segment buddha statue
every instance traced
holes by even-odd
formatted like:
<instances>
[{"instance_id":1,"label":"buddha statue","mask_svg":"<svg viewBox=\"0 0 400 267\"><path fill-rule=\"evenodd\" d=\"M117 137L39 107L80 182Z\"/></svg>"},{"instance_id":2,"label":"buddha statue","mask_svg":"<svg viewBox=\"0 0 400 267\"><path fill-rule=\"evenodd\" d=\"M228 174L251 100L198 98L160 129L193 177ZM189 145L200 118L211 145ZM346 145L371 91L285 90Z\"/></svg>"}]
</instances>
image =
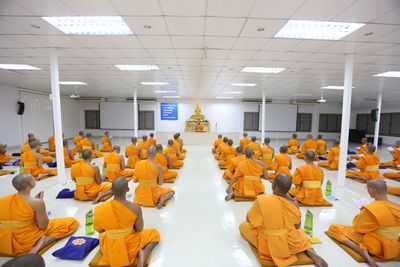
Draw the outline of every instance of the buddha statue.
<instances>
[{"instance_id":1,"label":"buddha statue","mask_svg":"<svg viewBox=\"0 0 400 267\"><path fill-rule=\"evenodd\" d=\"M197 103L197 107L195 109L195 114L191 116L191 119L200 120L204 120L205 116L204 118L204 115L201 114L201 110L198 104Z\"/></svg>"}]
</instances>

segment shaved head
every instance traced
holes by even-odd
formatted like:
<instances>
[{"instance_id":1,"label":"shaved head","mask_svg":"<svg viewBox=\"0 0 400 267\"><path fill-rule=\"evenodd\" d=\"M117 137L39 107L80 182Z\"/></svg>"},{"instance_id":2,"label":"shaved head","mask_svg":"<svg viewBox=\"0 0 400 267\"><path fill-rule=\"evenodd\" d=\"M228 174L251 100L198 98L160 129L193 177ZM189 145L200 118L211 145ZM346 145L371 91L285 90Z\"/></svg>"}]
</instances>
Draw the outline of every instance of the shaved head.
<instances>
[{"instance_id":1,"label":"shaved head","mask_svg":"<svg viewBox=\"0 0 400 267\"><path fill-rule=\"evenodd\" d=\"M12 183L12 184L17 191L19 192L25 190L30 183L33 179L33 177L31 174L27 173L21 173L19 174L13 178Z\"/></svg>"},{"instance_id":2,"label":"shaved head","mask_svg":"<svg viewBox=\"0 0 400 267\"><path fill-rule=\"evenodd\" d=\"M43 258L40 255L36 254L28 254L20 256L19 256L12 259L3 264L2 267L45 267L45 263Z\"/></svg>"},{"instance_id":3,"label":"shaved head","mask_svg":"<svg viewBox=\"0 0 400 267\"><path fill-rule=\"evenodd\" d=\"M120 152L120 146L116 144L117 145L113 145L113 151L114 151L118 153Z\"/></svg>"},{"instance_id":4,"label":"shaved head","mask_svg":"<svg viewBox=\"0 0 400 267\"><path fill-rule=\"evenodd\" d=\"M168 145L172 145L171 146L173 145L173 140L171 139L168 140Z\"/></svg>"},{"instance_id":5,"label":"shaved head","mask_svg":"<svg viewBox=\"0 0 400 267\"><path fill-rule=\"evenodd\" d=\"M367 187L370 192L370 190L372 191L379 195L383 195L387 193L387 186L385 181L384 180L372 179L367 181Z\"/></svg>"},{"instance_id":6,"label":"shaved head","mask_svg":"<svg viewBox=\"0 0 400 267\"><path fill-rule=\"evenodd\" d=\"M271 140L270 138L265 138L264 141L264 143L269 144Z\"/></svg>"},{"instance_id":7,"label":"shaved head","mask_svg":"<svg viewBox=\"0 0 400 267\"><path fill-rule=\"evenodd\" d=\"M36 148L40 146L39 142L35 139L34 140L30 140L29 143L30 148L32 149Z\"/></svg>"},{"instance_id":8,"label":"shaved head","mask_svg":"<svg viewBox=\"0 0 400 267\"><path fill-rule=\"evenodd\" d=\"M282 153L284 153L282 154L287 153L288 147L286 145L282 145L284 146L281 146L279 150L281 154Z\"/></svg>"},{"instance_id":9,"label":"shaved head","mask_svg":"<svg viewBox=\"0 0 400 267\"><path fill-rule=\"evenodd\" d=\"M28 133L28 139L33 139L34 138L34 134L32 133Z\"/></svg>"},{"instance_id":10,"label":"shaved head","mask_svg":"<svg viewBox=\"0 0 400 267\"><path fill-rule=\"evenodd\" d=\"M163 146L161 144L157 144L156 147L157 152L162 151L163 150Z\"/></svg>"},{"instance_id":11,"label":"shaved head","mask_svg":"<svg viewBox=\"0 0 400 267\"><path fill-rule=\"evenodd\" d=\"M112 187L111 189L114 195L114 196L121 197L125 196L125 194L129 191L128 182L125 178L119 177L112 182Z\"/></svg>"},{"instance_id":12,"label":"shaved head","mask_svg":"<svg viewBox=\"0 0 400 267\"><path fill-rule=\"evenodd\" d=\"M371 144L369 144L366 149L367 149L368 152L372 154L373 153L377 150L376 149L375 145Z\"/></svg>"},{"instance_id":13,"label":"shaved head","mask_svg":"<svg viewBox=\"0 0 400 267\"><path fill-rule=\"evenodd\" d=\"M109 131L105 131L105 135L109 136L107 135L109 135Z\"/></svg>"},{"instance_id":14,"label":"shaved head","mask_svg":"<svg viewBox=\"0 0 400 267\"><path fill-rule=\"evenodd\" d=\"M243 148L241 146L237 146L239 147L236 147L236 152L240 154L243 153Z\"/></svg>"},{"instance_id":15,"label":"shaved head","mask_svg":"<svg viewBox=\"0 0 400 267\"><path fill-rule=\"evenodd\" d=\"M253 149L249 147L248 146L245 150L246 159L247 158L249 159L253 157L254 153Z\"/></svg>"},{"instance_id":16,"label":"shaved head","mask_svg":"<svg viewBox=\"0 0 400 267\"><path fill-rule=\"evenodd\" d=\"M132 137L131 140L132 143L137 143L137 137Z\"/></svg>"},{"instance_id":17,"label":"shaved head","mask_svg":"<svg viewBox=\"0 0 400 267\"><path fill-rule=\"evenodd\" d=\"M362 138L361 141L361 143L365 144L368 143L368 139L366 138Z\"/></svg>"},{"instance_id":18,"label":"shaved head","mask_svg":"<svg viewBox=\"0 0 400 267\"><path fill-rule=\"evenodd\" d=\"M312 139L313 138L312 135L307 135L307 139Z\"/></svg>"},{"instance_id":19,"label":"shaved head","mask_svg":"<svg viewBox=\"0 0 400 267\"><path fill-rule=\"evenodd\" d=\"M274 178L272 187L274 193L286 194L290 189L292 184L292 178L286 174L282 173L279 174L275 176L277 177Z\"/></svg>"},{"instance_id":20,"label":"shaved head","mask_svg":"<svg viewBox=\"0 0 400 267\"><path fill-rule=\"evenodd\" d=\"M68 146L68 140L66 139L63 140L63 145L64 147Z\"/></svg>"},{"instance_id":21,"label":"shaved head","mask_svg":"<svg viewBox=\"0 0 400 267\"><path fill-rule=\"evenodd\" d=\"M395 143L396 148L397 147L400 147L400 140L397 140Z\"/></svg>"},{"instance_id":22,"label":"shaved head","mask_svg":"<svg viewBox=\"0 0 400 267\"><path fill-rule=\"evenodd\" d=\"M5 144L0 144L0 153L5 154L6 153L7 145Z\"/></svg>"},{"instance_id":23,"label":"shaved head","mask_svg":"<svg viewBox=\"0 0 400 267\"><path fill-rule=\"evenodd\" d=\"M143 141L146 141L147 140L147 136L145 135L143 135L142 138Z\"/></svg>"},{"instance_id":24,"label":"shaved head","mask_svg":"<svg viewBox=\"0 0 400 267\"><path fill-rule=\"evenodd\" d=\"M293 134L292 137L292 138L296 139L297 138L297 134Z\"/></svg>"},{"instance_id":25,"label":"shaved head","mask_svg":"<svg viewBox=\"0 0 400 267\"><path fill-rule=\"evenodd\" d=\"M220 133L218 136L218 139L222 139L222 135Z\"/></svg>"},{"instance_id":26,"label":"shaved head","mask_svg":"<svg viewBox=\"0 0 400 267\"><path fill-rule=\"evenodd\" d=\"M307 151L306 151L304 155L305 159L309 162L313 162L315 159L315 152L310 150L309 150Z\"/></svg>"},{"instance_id":27,"label":"shaved head","mask_svg":"<svg viewBox=\"0 0 400 267\"><path fill-rule=\"evenodd\" d=\"M252 136L251 139L252 142L256 142L257 139L256 136Z\"/></svg>"},{"instance_id":28,"label":"shaved head","mask_svg":"<svg viewBox=\"0 0 400 267\"><path fill-rule=\"evenodd\" d=\"M179 134L177 133L175 134L174 134L173 138L175 139L179 138Z\"/></svg>"},{"instance_id":29,"label":"shaved head","mask_svg":"<svg viewBox=\"0 0 400 267\"><path fill-rule=\"evenodd\" d=\"M322 135L318 135L318 139L322 139L323 136Z\"/></svg>"},{"instance_id":30,"label":"shaved head","mask_svg":"<svg viewBox=\"0 0 400 267\"><path fill-rule=\"evenodd\" d=\"M228 140L228 138L226 137L225 138L224 136L223 141L225 144Z\"/></svg>"},{"instance_id":31,"label":"shaved head","mask_svg":"<svg viewBox=\"0 0 400 267\"><path fill-rule=\"evenodd\" d=\"M147 151L148 157L154 159L154 158L156 154L157 153L155 148L154 147L150 147Z\"/></svg>"},{"instance_id":32,"label":"shaved head","mask_svg":"<svg viewBox=\"0 0 400 267\"><path fill-rule=\"evenodd\" d=\"M82 151L82 158L85 159L90 159L92 158L92 154L91 150L87 149L86 149Z\"/></svg>"},{"instance_id":33,"label":"shaved head","mask_svg":"<svg viewBox=\"0 0 400 267\"><path fill-rule=\"evenodd\" d=\"M91 133L87 133L86 136L86 138L91 138L92 136L92 134Z\"/></svg>"},{"instance_id":34,"label":"shaved head","mask_svg":"<svg viewBox=\"0 0 400 267\"><path fill-rule=\"evenodd\" d=\"M244 134L243 132L243 136L246 137L248 136L248 133L245 132Z\"/></svg>"},{"instance_id":35,"label":"shaved head","mask_svg":"<svg viewBox=\"0 0 400 267\"><path fill-rule=\"evenodd\" d=\"M229 146L232 146L233 142L232 138L231 140L230 138L227 142Z\"/></svg>"},{"instance_id":36,"label":"shaved head","mask_svg":"<svg viewBox=\"0 0 400 267\"><path fill-rule=\"evenodd\" d=\"M337 146L341 143L340 142L338 139L334 139L333 142L334 145Z\"/></svg>"},{"instance_id":37,"label":"shaved head","mask_svg":"<svg viewBox=\"0 0 400 267\"><path fill-rule=\"evenodd\" d=\"M82 136L84 135L84 132L83 131L79 131L79 135Z\"/></svg>"},{"instance_id":38,"label":"shaved head","mask_svg":"<svg viewBox=\"0 0 400 267\"><path fill-rule=\"evenodd\" d=\"M154 133L150 133L150 137L154 138L152 137L154 137Z\"/></svg>"}]
</instances>

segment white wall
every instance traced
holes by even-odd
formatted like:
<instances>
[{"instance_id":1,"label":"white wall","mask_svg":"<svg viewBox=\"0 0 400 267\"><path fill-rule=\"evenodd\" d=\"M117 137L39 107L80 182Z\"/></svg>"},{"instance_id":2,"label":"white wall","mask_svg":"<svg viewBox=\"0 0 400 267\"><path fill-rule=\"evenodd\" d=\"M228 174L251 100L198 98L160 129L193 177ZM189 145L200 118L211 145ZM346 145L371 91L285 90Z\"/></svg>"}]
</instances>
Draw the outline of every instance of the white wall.
<instances>
[{"instance_id":1,"label":"white wall","mask_svg":"<svg viewBox=\"0 0 400 267\"><path fill-rule=\"evenodd\" d=\"M21 117L17 114L18 108L17 102L19 101L19 93L17 88L9 86L4 85L0 85L0 120L2 124L0 134L0 143L4 143L11 147L15 146L19 146L21 142Z\"/></svg>"}]
</instances>

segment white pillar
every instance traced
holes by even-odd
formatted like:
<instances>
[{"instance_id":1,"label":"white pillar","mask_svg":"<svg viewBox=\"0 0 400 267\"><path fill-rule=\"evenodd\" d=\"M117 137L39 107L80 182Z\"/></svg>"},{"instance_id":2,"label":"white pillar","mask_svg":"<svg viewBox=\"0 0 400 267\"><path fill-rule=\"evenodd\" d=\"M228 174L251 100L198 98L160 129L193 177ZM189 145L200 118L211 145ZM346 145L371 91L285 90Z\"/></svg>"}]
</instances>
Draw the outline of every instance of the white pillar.
<instances>
[{"instance_id":1,"label":"white pillar","mask_svg":"<svg viewBox=\"0 0 400 267\"><path fill-rule=\"evenodd\" d=\"M134 123L134 133L135 137L138 137L138 110L137 93L137 89L135 86L134 91L133 101L134 115L134 119L133 117Z\"/></svg>"},{"instance_id":2,"label":"white pillar","mask_svg":"<svg viewBox=\"0 0 400 267\"><path fill-rule=\"evenodd\" d=\"M54 128L55 140L56 152L58 179L58 183L65 183L66 179L64 161L62 129L62 124L61 109L60 98L59 77L58 56L57 49L51 47L50 52L50 61L51 83L51 87L52 93L50 96L52 103L53 116Z\"/></svg>"},{"instance_id":3,"label":"white pillar","mask_svg":"<svg viewBox=\"0 0 400 267\"><path fill-rule=\"evenodd\" d=\"M374 141L374 144L377 150L378 148L379 131L380 127L381 111L382 96L382 92L381 89L378 93L377 104L377 109L378 109L376 114L377 118L377 120L375 123Z\"/></svg>"},{"instance_id":4,"label":"white pillar","mask_svg":"<svg viewBox=\"0 0 400 267\"><path fill-rule=\"evenodd\" d=\"M266 96L265 91L263 88L262 95L262 107L261 126L261 144L263 144L265 136L265 108Z\"/></svg>"},{"instance_id":5,"label":"white pillar","mask_svg":"<svg viewBox=\"0 0 400 267\"><path fill-rule=\"evenodd\" d=\"M349 134L350 118L351 106L352 88L353 66L354 57L353 54L347 54L345 61L344 86L343 94L342 115L340 143L340 156L339 160L338 181L338 186L345 186L345 178L347 158L348 144Z\"/></svg>"}]
</instances>

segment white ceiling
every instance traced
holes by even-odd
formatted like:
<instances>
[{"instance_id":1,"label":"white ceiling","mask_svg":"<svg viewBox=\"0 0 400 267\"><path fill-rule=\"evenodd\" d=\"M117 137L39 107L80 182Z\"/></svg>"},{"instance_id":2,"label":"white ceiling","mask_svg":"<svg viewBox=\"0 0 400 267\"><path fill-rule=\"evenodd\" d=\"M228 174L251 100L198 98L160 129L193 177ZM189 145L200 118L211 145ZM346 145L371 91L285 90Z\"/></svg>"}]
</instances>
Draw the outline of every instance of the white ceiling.
<instances>
[{"instance_id":1,"label":"white ceiling","mask_svg":"<svg viewBox=\"0 0 400 267\"><path fill-rule=\"evenodd\" d=\"M260 98L262 88L266 88L268 98L275 100L285 100L311 97L297 97L292 94L313 94L312 98L319 98L321 85L343 85L344 59L346 53L355 52L353 106L369 108L374 103L363 101L364 97L375 97L378 89L382 88L386 105L398 106L400 96L399 79L371 77L375 74L393 70L400 71L400 0L191 0L0 0L0 63L15 63L28 64L41 68L41 71L20 71L0 70L0 83L33 90L50 91L49 56L49 47L59 47L60 81L85 81L88 85L79 87L80 96L113 97L124 98L132 95L133 87L138 87L140 97L160 97L153 90L176 90L182 98L214 98L218 96L227 96L226 91L242 91L243 95L233 95L240 98ZM135 35L131 36L80 36L66 35L43 20L39 16L54 16L59 15L121 15ZM300 40L294 39L273 39L274 34L290 19L327 20L368 23L364 27L339 41ZM255 74L239 72L244 66L287 67L281 74ZM119 71L114 64L157 64L161 70L139 72ZM169 86L142 86L140 81L169 81ZM329 100L338 101L341 97L341 91L327 91L324 96ZM258 83L256 87L230 87L231 82ZM62 94L72 94L75 86L61 86ZM143 25L152 25L151 29L146 29ZM265 31L257 31L262 26Z\"/></svg>"}]
</instances>

